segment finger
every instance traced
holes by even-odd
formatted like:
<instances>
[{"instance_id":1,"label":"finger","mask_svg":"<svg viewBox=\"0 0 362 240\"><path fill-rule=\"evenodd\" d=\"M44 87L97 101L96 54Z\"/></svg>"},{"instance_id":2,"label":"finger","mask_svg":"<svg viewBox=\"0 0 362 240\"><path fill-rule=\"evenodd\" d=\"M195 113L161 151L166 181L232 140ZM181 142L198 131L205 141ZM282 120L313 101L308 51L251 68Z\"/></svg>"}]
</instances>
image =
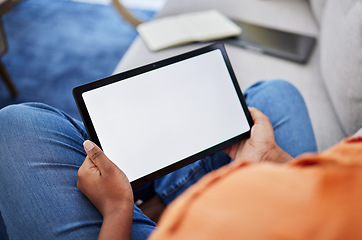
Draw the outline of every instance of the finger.
<instances>
[{"instance_id":1,"label":"finger","mask_svg":"<svg viewBox=\"0 0 362 240\"><path fill-rule=\"evenodd\" d=\"M77 175L78 177L77 184L78 190L79 188L82 192L82 182L84 178L85 180L88 175L87 168L87 162L89 162L90 161L88 157L87 156L85 160L79 168L78 171ZM94 165L93 162L92 164Z\"/></svg>"},{"instance_id":2,"label":"finger","mask_svg":"<svg viewBox=\"0 0 362 240\"><path fill-rule=\"evenodd\" d=\"M237 143L225 149L224 148L224 152L232 159L235 160L237 153L237 152L240 147L242 143L240 142Z\"/></svg>"},{"instance_id":3,"label":"finger","mask_svg":"<svg viewBox=\"0 0 362 240\"><path fill-rule=\"evenodd\" d=\"M231 146L228 147L222 150L226 153L226 154L230 156L230 154L229 154L231 150Z\"/></svg>"},{"instance_id":4,"label":"finger","mask_svg":"<svg viewBox=\"0 0 362 240\"><path fill-rule=\"evenodd\" d=\"M249 110L251 115L254 121L255 120L256 120L260 118L264 115L260 110L254 107L249 107Z\"/></svg>"},{"instance_id":5,"label":"finger","mask_svg":"<svg viewBox=\"0 0 362 240\"><path fill-rule=\"evenodd\" d=\"M88 140L86 140L83 144L85 150L88 156L88 157L93 163L101 172L113 165L113 164L104 153L97 145L92 142Z\"/></svg>"},{"instance_id":6,"label":"finger","mask_svg":"<svg viewBox=\"0 0 362 240\"><path fill-rule=\"evenodd\" d=\"M254 122L267 122L265 121L269 122L270 121L268 117L258 109L253 107L249 107L249 111L251 115Z\"/></svg>"},{"instance_id":7,"label":"finger","mask_svg":"<svg viewBox=\"0 0 362 240\"><path fill-rule=\"evenodd\" d=\"M87 178L90 174L92 175L98 172L99 175L99 170L97 166L90 160L88 156L87 156L82 164L79 168L78 171L78 179L83 179Z\"/></svg>"}]
</instances>

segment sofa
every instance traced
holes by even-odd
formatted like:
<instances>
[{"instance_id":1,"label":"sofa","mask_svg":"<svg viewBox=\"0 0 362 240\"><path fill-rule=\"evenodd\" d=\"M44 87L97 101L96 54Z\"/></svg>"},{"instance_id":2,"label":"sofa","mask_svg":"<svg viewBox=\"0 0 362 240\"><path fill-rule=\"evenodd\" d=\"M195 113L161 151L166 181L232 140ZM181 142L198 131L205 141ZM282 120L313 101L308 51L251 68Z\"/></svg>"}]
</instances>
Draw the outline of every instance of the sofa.
<instances>
[{"instance_id":1,"label":"sofa","mask_svg":"<svg viewBox=\"0 0 362 240\"><path fill-rule=\"evenodd\" d=\"M316 138L319 151L323 151L348 136L352 135L362 127L362 0L221 0L168 0L164 6L157 14L156 18L188 12L211 9L217 9L229 17L257 24L282 30L317 37L317 44L307 64L300 64L233 46L226 44L227 51L242 91L257 81L272 79L284 79L292 83L299 89L307 104ZM149 50L139 36L128 50L116 68L115 73L124 71L201 47L206 43L195 43L155 52Z\"/></svg>"}]
</instances>

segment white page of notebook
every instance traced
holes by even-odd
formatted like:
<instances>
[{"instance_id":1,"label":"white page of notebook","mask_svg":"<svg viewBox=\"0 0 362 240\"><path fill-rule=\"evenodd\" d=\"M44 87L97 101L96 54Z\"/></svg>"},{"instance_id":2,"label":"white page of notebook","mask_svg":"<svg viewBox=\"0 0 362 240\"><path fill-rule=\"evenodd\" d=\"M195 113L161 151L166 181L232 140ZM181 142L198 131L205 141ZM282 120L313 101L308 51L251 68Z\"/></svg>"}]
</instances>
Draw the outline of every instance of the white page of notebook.
<instances>
[{"instance_id":1,"label":"white page of notebook","mask_svg":"<svg viewBox=\"0 0 362 240\"><path fill-rule=\"evenodd\" d=\"M156 19L142 24L137 27L138 32L150 50L157 51L165 48L196 41L210 41L238 35L241 34L241 28L217 10L208 10L206 11L194 12L188 13Z\"/></svg>"}]
</instances>

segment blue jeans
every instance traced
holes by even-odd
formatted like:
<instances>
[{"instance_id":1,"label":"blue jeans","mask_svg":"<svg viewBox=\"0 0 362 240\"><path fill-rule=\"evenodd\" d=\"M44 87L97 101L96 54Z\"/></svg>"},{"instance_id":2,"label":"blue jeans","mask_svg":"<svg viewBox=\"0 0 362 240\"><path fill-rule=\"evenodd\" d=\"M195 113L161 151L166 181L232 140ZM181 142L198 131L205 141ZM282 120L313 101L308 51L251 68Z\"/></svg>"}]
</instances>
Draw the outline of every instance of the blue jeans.
<instances>
[{"instance_id":1,"label":"blue jeans","mask_svg":"<svg viewBox=\"0 0 362 240\"><path fill-rule=\"evenodd\" d=\"M7 239L6 232L13 239L97 239L102 222L102 217L97 210L81 192L76 188L77 172L86 155L82 145L87 135L81 122L73 119L60 111L40 103L30 103L10 106L0 109L0 239ZM306 152L317 152L314 135L306 107L300 94L291 84L280 80L258 82L245 91L247 105L256 107L266 114L270 119L274 128L276 140L280 147L293 156ZM230 158L223 152L219 152L154 181L154 188L165 204L169 203L208 172L212 171L230 162ZM132 239L146 239L155 227L155 223L149 219L135 206L133 220Z\"/></svg>"}]
</instances>

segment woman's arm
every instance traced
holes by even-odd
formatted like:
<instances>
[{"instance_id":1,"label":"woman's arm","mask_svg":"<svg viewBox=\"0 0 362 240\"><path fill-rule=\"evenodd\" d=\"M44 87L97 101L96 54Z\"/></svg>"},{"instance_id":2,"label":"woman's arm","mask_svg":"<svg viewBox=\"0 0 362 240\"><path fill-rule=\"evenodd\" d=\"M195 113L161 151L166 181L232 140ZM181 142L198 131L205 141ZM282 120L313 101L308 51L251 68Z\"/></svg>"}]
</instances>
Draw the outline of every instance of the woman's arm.
<instances>
[{"instance_id":1,"label":"woman's arm","mask_svg":"<svg viewBox=\"0 0 362 240\"><path fill-rule=\"evenodd\" d=\"M103 222L98 239L105 239L109 240L116 239L131 239L131 234L134 202L133 201L133 192L129 181L124 173L112 162L108 159L100 148L90 141L88 140L84 142L84 146L87 156L84 162L79 169L78 176L77 186L88 198L103 216Z\"/></svg>"},{"instance_id":2,"label":"woman's arm","mask_svg":"<svg viewBox=\"0 0 362 240\"><path fill-rule=\"evenodd\" d=\"M251 134L250 138L246 140L233 145L224 151L234 160L246 160L254 162L265 162L284 163L293 159L290 155L280 148L275 141L274 131L271 123L268 117L263 114L262 112L255 108L249 108L252 117L254 121L254 125L251 130Z\"/></svg>"}]
</instances>

